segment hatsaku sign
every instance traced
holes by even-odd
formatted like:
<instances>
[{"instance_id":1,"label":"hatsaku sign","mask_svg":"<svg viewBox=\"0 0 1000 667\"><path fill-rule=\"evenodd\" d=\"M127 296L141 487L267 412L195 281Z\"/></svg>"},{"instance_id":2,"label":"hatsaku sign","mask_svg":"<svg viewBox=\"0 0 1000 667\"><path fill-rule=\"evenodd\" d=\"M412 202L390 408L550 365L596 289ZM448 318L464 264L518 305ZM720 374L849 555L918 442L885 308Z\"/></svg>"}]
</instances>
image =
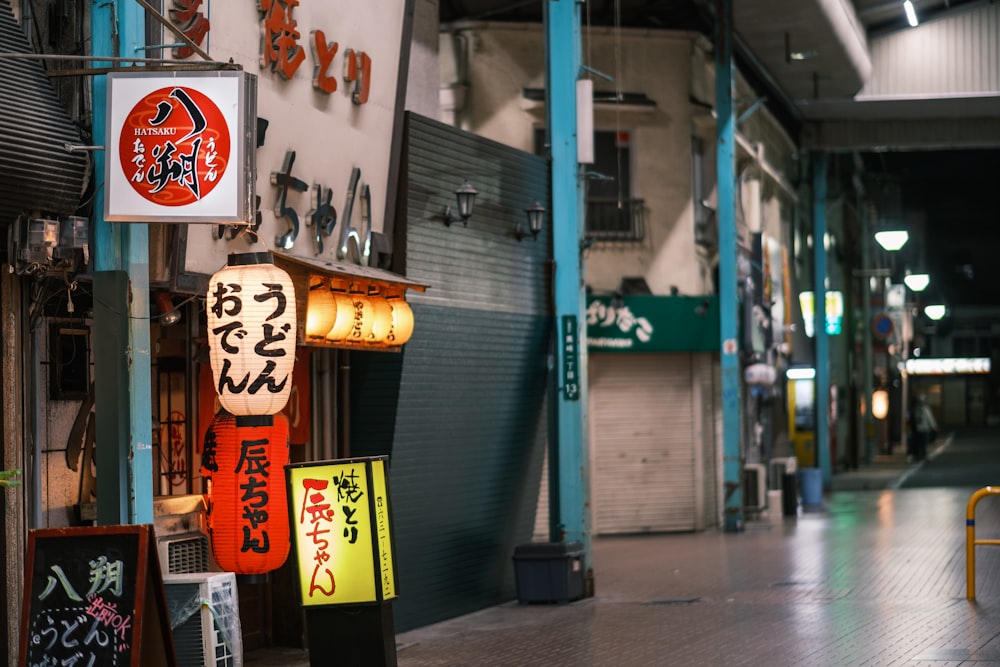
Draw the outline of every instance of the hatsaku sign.
<instances>
[{"instance_id":1,"label":"hatsaku sign","mask_svg":"<svg viewBox=\"0 0 1000 667\"><path fill-rule=\"evenodd\" d=\"M249 203L253 193L253 146L248 143L254 132L247 132L247 113L255 113L255 84L253 77L237 70L166 75L159 73L110 73L108 88L109 107L107 134L105 220L125 222L247 222L254 213Z\"/></svg>"}]
</instances>

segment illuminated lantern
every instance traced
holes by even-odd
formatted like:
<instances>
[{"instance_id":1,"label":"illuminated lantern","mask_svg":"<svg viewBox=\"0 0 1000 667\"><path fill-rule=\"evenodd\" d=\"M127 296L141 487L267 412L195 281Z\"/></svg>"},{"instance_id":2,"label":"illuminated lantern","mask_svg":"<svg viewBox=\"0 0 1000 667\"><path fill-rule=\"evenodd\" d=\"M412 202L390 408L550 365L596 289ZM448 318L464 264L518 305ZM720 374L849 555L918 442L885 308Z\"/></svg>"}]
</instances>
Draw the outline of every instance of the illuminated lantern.
<instances>
[{"instance_id":1,"label":"illuminated lantern","mask_svg":"<svg viewBox=\"0 0 1000 667\"><path fill-rule=\"evenodd\" d=\"M393 312L392 307L384 297L374 296L369 299L372 305L372 318L373 322L372 331L368 340L373 343L386 343L392 331L393 323Z\"/></svg>"},{"instance_id":2,"label":"illuminated lantern","mask_svg":"<svg viewBox=\"0 0 1000 667\"><path fill-rule=\"evenodd\" d=\"M211 277L207 295L207 324L211 362L216 390L223 408L236 415L272 415L283 409L291 392L295 350L296 302L293 284L288 274L274 265L271 253L230 254L228 265Z\"/></svg>"},{"instance_id":3,"label":"illuminated lantern","mask_svg":"<svg viewBox=\"0 0 1000 667\"><path fill-rule=\"evenodd\" d=\"M319 284L311 286L308 297L305 330L305 335L309 338L325 338L336 322L338 304L325 281Z\"/></svg>"},{"instance_id":4,"label":"illuminated lantern","mask_svg":"<svg viewBox=\"0 0 1000 667\"><path fill-rule=\"evenodd\" d=\"M401 345L407 342L412 335L414 328L414 317L410 305L402 298L392 299L388 301L392 308L392 329L386 341L391 345Z\"/></svg>"},{"instance_id":5,"label":"illuminated lantern","mask_svg":"<svg viewBox=\"0 0 1000 667\"><path fill-rule=\"evenodd\" d=\"M284 468L289 462L289 425L286 415L237 417L222 410L216 415L206 435L202 468L202 476L210 480L208 522L214 559L222 569L244 575L264 574L280 567L286 560L290 547L286 484Z\"/></svg>"},{"instance_id":6,"label":"illuminated lantern","mask_svg":"<svg viewBox=\"0 0 1000 667\"><path fill-rule=\"evenodd\" d=\"M345 339L346 342L359 343L369 342L373 329L375 317L374 307L371 299L366 296L358 294L350 294L353 308L352 315L351 326Z\"/></svg>"},{"instance_id":7,"label":"illuminated lantern","mask_svg":"<svg viewBox=\"0 0 1000 667\"><path fill-rule=\"evenodd\" d=\"M334 292L333 294L336 304L336 316L335 321L331 329L327 332L326 339L330 342L342 342L351 330L353 323L353 302L350 296L344 293Z\"/></svg>"}]
</instances>

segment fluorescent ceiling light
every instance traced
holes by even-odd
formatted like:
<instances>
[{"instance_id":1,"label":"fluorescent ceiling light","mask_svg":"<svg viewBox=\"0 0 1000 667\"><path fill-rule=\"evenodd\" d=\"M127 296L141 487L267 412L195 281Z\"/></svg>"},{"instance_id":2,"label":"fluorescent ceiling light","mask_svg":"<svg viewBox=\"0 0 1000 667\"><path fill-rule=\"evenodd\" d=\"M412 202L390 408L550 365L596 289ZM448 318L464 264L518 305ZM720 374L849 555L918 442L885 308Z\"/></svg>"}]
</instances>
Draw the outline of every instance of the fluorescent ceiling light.
<instances>
[{"instance_id":1,"label":"fluorescent ceiling light","mask_svg":"<svg viewBox=\"0 0 1000 667\"><path fill-rule=\"evenodd\" d=\"M799 380L815 378L815 368L803 368L790 368L786 370L786 377L789 379Z\"/></svg>"},{"instance_id":2,"label":"fluorescent ceiling light","mask_svg":"<svg viewBox=\"0 0 1000 667\"><path fill-rule=\"evenodd\" d=\"M908 232L904 230L888 230L876 232L874 236L877 243L886 251L897 251L903 247L908 240Z\"/></svg>"},{"instance_id":3,"label":"fluorescent ceiling light","mask_svg":"<svg viewBox=\"0 0 1000 667\"><path fill-rule=\"evenodd\" d=\"M946 309L945 305L939 304L925 305L924 312L927 317L932 320L937 321L943 318L946 313Z\"/></svg>"},{"instance_id":4,"label":"fluorescent ceiling light","mask_svg":"<svg viewBox=\"0 0 1000 667\"><path fill-rule=\"evenodd\" d=\"M920 292L924 290L928 287L930 279L928 274L909 274L904 277L904 284L911 290L915 292Z\"/></svg>"},{"instance_id":5,"label":"fluorescent ceiling light","mask_svg":"<svg viewBox=\"0 0 1000 667\"><path fill-rule=\"evenodd\" d=\"M916 27L918 23L917 17L911 0L904 0L904 8L908 22L911 27Z\"/></svg>"}]
</instances>

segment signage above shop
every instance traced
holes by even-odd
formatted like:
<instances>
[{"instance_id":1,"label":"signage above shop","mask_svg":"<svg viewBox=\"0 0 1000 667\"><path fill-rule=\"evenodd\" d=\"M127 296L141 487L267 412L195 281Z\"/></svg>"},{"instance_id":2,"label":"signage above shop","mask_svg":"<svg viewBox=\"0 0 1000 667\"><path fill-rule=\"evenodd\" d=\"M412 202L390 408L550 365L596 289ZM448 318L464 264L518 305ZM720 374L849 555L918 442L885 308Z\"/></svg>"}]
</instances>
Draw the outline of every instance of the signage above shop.
<instances>
[{"instance_id":1,"label":"signage above shop","mask_svg":"<svg viewBox=\"0 0 1000 667\"><path fill-rule=\"evenodd\" d=\"M844 301L842 291L826 291L825 296L825 331L827 335L837 335L841 333L844 310ZM799 294L800 308L802 312L804 328L807 337L813 337L815 333L814 319L815 315L815 299L813 291L806 291Z\"/></svg>"},{"instance_id":2,"label":"signage above shop","mask_svg":"<svg viewBox=\"0 0 1000 667\"><path fill-rule=\"evenodd\" d=\"M365 266L376 252L391 253L391 229L399 168L406 62L402 45L408 46L412 13L412 0L277 0L244 5L214 2L209 20L199 21L196 14L172 16L176 25L203 33L200 44L215 61L234 63L257 75L257 135L255 189L257 197L251 217L253 235L241 228L220 225L189 227L179 250L179 271L186 275L210 276L224 264L227 254L247 251L248 239L256 238L268 248L300 258Z\"/></svg>"},{"instance_id":3,"label":"signage above shop","mask_svg":"<svg viewBox=\"0 0 1000 667\"><path fill-rule=\"evenodd\" d=\"M105 220L120 222L217 223L247 224L253 220L256 95L256 82L254 76L238 71L172 73L152 72L109 73L108 78L108 118L105 169Z\"/></svg>"},{"instance_id":4,"label":"signage above shop","mask_svg":"<svg viewBox=\"0 0 1000 667\"><path fill-rule=\"evenodd\" d=\"M964 374L989 374L991 370L991 358L913 358L906 361L905 365L907 373L914 375L941 375Z\"/></svg>"},{"instance_id":5,"label":"signage above shop","mask_svg":"<svg viewBox=\"0 0 1000 667\"><path fill-rule=\"evenodd\" d=\"M618 298L609 296L591 297L587 307L587 347L593 351L646 352L676 352L719 351L720 345L718 297L629 295Z\"/></svg>"}]
</instances>

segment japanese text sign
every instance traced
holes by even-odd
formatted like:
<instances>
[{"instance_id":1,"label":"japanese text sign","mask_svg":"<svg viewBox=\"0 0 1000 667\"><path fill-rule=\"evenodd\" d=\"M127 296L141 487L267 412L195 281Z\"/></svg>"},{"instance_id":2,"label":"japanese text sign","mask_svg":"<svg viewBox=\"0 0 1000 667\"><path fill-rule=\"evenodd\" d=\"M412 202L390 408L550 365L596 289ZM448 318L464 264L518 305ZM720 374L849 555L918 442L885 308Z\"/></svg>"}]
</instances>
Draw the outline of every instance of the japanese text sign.
<instances>
[{"instance_id":1,"label":"japanese text sign","mask_svg":"<svg viewBox=\"0 0 1000 667\"><path fill-rule=\"evenodd\" d=\"M121 222L250 223L253 215L256 95L255 77L239 71L156 73L112 73L108 75L108 120L105 165L105 220Z\"/></svg>"},{"instance_id":2,"label":"japanese text sign","mask_svg":"<svg viewBox=\"0 0 1000 667\"><path fill-rule=\"evenodd\" d=\"M603 296L589 298L586 312L588 350L614 352L681 352L714 351L719 349L719 330L718 299L715 295L699 296L679 296L626 295L618 298Z\"/></svg>"},{"instance_id":3,"label":"japanese text sign","mask_svg":"<svg viewBox=\"0 0 1000 667\"><path fill-rule=\"evenodd\" d=\"M63 665L175 665L161 575L152 544L152 527L135 525L47 529L29 531L21 631L21 664L36 667Z\"/></svg>"},{"instance_id":4,"label":"japanese text sign","mask_svg":"<svg viewBox=\"0 0 1000 667\"><path fill-rule=\"evenodd\" d=\"M302 603L304 607L382 602L397 596L396 579L387 478L387 457L362 458L292 465L288 467L289 514Z\"/></svg>"}]
</instances>

